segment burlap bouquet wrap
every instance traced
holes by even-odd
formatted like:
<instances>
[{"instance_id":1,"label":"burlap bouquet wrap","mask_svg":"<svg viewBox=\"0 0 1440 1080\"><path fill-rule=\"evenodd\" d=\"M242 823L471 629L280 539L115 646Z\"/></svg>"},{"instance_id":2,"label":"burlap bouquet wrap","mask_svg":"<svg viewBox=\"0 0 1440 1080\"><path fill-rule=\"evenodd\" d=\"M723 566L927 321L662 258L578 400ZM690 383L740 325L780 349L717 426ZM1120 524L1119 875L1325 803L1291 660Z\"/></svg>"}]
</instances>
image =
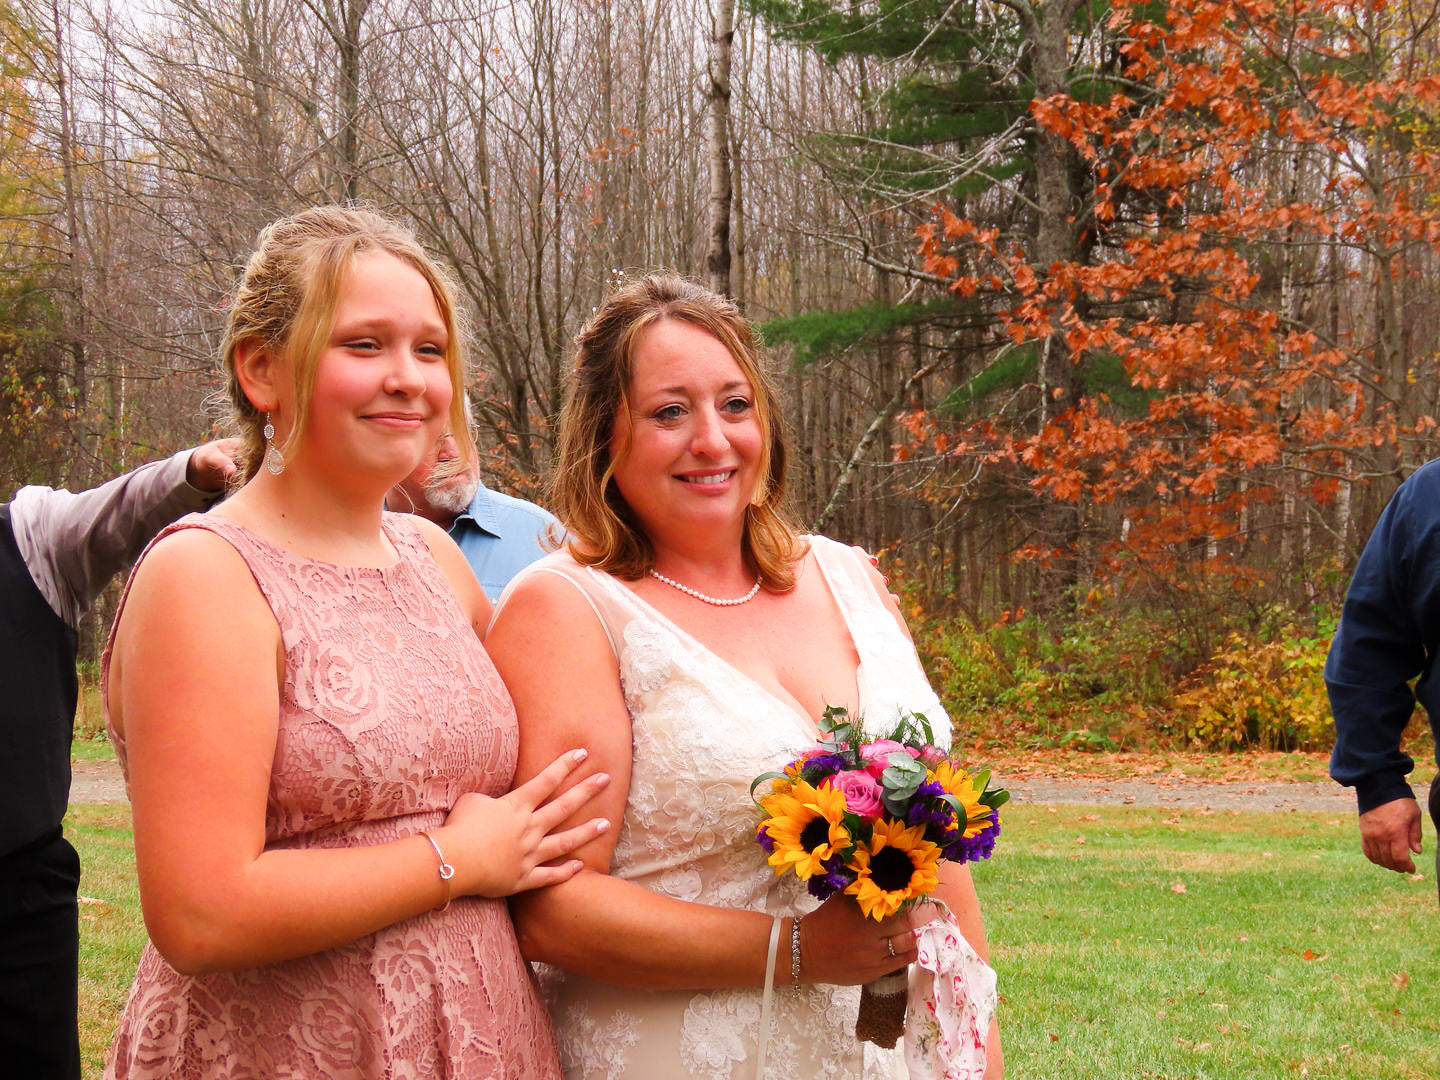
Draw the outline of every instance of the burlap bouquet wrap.
<instances>
[{"instance_id":1,"label":"burlap bouquet wrap","mask_svg":"<svg viewBox=\"0 0 1440 1080\"><path fill-rule=\"evenodd\" d=\"M897 971L862 985L859 1008L855 1028L856 1038L885 1048L893 1048L904 1032L908 997L908 966Z\"/></svg>"}]
</instances>

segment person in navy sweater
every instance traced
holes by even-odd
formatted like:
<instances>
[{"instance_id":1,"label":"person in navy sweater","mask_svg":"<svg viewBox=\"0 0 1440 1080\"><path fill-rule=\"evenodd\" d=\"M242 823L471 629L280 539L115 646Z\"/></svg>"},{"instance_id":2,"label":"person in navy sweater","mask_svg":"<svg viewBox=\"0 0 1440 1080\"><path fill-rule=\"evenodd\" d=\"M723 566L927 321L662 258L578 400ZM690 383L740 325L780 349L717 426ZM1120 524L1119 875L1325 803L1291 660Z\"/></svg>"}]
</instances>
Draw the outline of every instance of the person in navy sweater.
<instances>
[{"instance_id":1,"label":"person in navy sweater","mask_svg":"<svg viewBox=\"0 0 1440 1080\"><path fill-rule=\"evenodd\" d=\"M1440 638L1440 459L1425 464L1400 486L1381 516L1357 564L1324 672L1337 731L1330 772L1335 780L1356 790L1363 851L1373 863L1397 872L1415 873L1414 855L1422 854L1422 814L1407 778L1415 763L1400 745L1418 699L1433 729L1440 736L1440 683L1434 670ZM1430 785L1429 806L1432 818L1440 825L1440 785Z\"/></svg>"}]
</instances>

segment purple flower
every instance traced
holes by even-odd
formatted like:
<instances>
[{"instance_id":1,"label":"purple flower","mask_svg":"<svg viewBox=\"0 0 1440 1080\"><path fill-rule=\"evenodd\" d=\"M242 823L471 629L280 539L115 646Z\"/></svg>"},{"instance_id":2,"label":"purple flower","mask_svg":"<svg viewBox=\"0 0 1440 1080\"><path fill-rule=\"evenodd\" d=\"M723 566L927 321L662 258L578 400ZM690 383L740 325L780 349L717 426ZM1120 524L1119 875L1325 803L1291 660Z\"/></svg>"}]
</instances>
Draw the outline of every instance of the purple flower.
<instances>
[{"instance_id":1,"label":"purple flower","mask_svg":"<svg viewBox=\"0 0 1440 1080\"><path fill-rule=\"evenodd\" d=\"M997 840L1001 832L1001 827L998 812L992 811L993 824L976 835L967 839L961 833L943 849L942 854L944 858L963 863L991 857Z\"/></svg>"},{"instance_id":2,"label":"purple flower","mask_svg":"<svg viewBox=\"0 0 1440 1080\"><path fill-rule=\"evenodd\" d=\"M826 777L831 776L847 768L848 763L843 755L835 753L817 755L804 762L801 773L802 777L813 784Z\"/></svg>"},{"instance_id":3,"label":"purple flower","mask_svg":"<svg viewBox=\"0 0 1440 1080\"><path fill-rule=\"evenodd\" d=\"M938 783L931 781L922 784L917 790L915 797L906 814L906 824L933 826L942 832L949 830L955 824L956 815L952 806L941 799L946 790Z\"/></svg>"},{"instance_id":4,"label":"purple flower","mask_svg":"<svg viewBox=\"0 0 1440 1080\"><path fill-rule=\"evenodd\" d=\"M935 826L942 830L949 830L955 824L955 815L953 809L947 804L931 805L921 802L911 804L906 816L906 822L910 825L918 825Z\"/></svg>"},{"instance_id":5,"label":"purple flower","mask_svg":"<svg viewBox=\"0 0 1440 1080\"><path fill-rule=\"evenodd\" d=\"M807 882L807 892L818 900L824 901L840 889L832 883L832 875L814 875Z\"/></svg>"},{"instance_id":6,"label":"purple flower","mask_svg":"<svg viewBox=\"0 0 1440 1080\"><path fill-rule=\"evenodd\" d=\"M769 836L768 828L763 825L757 830L757 839L760 845L767 855L773 854L775 847L775 841Z\"/></svg>"},{"instance_id":7,"label":"purple flower","mask_svg":"<svg viewBox=\"0 0 1440 1080\"><path fill-rule=\"evenodd\" d=\"M837 855L823 861L824 873L813 875L807 883L807 891L817 899L822 901L837 892L842 891L853 883L853 876L845 872L843 857Z\"/></svg>"}]
</instances>

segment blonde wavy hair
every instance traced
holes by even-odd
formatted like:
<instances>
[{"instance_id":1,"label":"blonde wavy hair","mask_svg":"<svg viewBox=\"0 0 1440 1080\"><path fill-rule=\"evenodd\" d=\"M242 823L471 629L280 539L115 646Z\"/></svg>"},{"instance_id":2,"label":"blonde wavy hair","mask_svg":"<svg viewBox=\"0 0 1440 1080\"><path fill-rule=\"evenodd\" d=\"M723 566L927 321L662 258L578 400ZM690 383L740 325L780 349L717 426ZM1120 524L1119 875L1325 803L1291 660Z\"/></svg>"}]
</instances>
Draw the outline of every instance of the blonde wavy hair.
<instances>
[{"instance_id":1,"label":"blonde wavy hair","mask_svg":"<svg viewBox=\"0 0 1440 1080\"><path fill-rule=\"evenodd\" d=\"M297 414L280 452L298 445L313 392L316 366L329 341L338 300L355 259L364 253L386 253L417 270L429 284L448 335L445 359L454 390L448 421L465 467L476 455L465 403L467 332L450 273L427 254L409 228L375 210L353 206L321 206L301 211L272 223L261 231L256 247L231 297L221 355L229 419L244 443L239 482L247 481L257 473L265 452L264 415L246 396L236 374L236 354L240 344L251 340L291 360Z\"/></svg>"},{"instance_id":2,"label":"blonde wavy hair","mask_svg":"<svg viewBox=\"0 0 1440 1080\"><path fill-rule=\"evenodd\" d=\"M667 319L683 321L710 333L726 347L754 389L756 417L762 432L759 480L746 512L742 545L746 564L771 591L787 591L795 585L795 565L805 548L789 515L785 500L787 452L774 383L763 363L757 334L732 301L678 275L656 272L625 285L609 297L579 333L575 360L568 375L549 490L549 504L570 533L567 549L576 560L632 581L643 576L654 566L655 550L613 480L615 465L610 449L617 420L628 413L636 340L645 329Z\"/></svg>"}]
</instances>

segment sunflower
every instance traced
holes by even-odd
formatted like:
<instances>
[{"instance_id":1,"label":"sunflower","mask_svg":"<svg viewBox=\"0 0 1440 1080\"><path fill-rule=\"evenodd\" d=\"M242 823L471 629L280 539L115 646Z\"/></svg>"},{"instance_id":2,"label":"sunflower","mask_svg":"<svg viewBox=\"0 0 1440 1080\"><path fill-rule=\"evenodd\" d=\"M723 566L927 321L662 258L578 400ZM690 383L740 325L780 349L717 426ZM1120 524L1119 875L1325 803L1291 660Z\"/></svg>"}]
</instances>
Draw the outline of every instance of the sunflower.
<instances>
[{"instance_id":1,"label":"sunflower","mask_svg":"<svg viewBox=\"0 0 1440 1080\"><path fill-rule=\"evenodd\" d=\"M773 846L768 860L779 875L791 868L803 881L825 872L824 861L845 852L852 844L852 838L844 823L846 801L844 793L827 787L815 787L804 781L795 781L787 793L772 794L761 800L761 805L771 816L759 826Z\"/></svg>"},{"instance_id":2,"label":"sunflower","mask_svg":"<svg viewBox=\"0 0 1440 1080\"><path fill-rule=\"evenodd\" d=\"M984 790L976 785L971 774L947 761L942 761L931 771L931 778L959 801L964 808L966 816L963 836L967 839L972 838L994 824L994 809L979 802Z\"/></svg>"},{"instance_id":3,"label":"sunflower","mask_svg":"<svg viewBox=\"0 0 1440 1080\"><path fill-rule=\"evenodd\" d=\"M863 914L879 921L898 911L902 904L928 894L938 886L938 866L941 856L940 847L924 838L925 826L909 826L890 818L883 818L875 823L870 845L861 844L854 853L852 866L858 877L845 891L856 897Z\"/></svg>"}]
</instances>

